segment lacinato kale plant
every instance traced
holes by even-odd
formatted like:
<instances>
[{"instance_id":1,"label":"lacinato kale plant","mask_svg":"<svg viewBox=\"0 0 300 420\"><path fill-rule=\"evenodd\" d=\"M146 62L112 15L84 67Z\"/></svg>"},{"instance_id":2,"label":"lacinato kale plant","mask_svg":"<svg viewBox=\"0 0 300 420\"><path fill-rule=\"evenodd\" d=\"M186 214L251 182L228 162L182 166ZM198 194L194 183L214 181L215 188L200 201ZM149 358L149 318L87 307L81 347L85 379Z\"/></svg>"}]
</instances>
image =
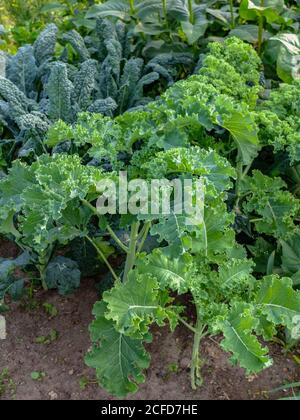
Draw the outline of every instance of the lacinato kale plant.
<instances>
[{"instance_id":1,"label":"lacinato kale plant","mask_svg":"<svg viewBox=\"0 0 300 420\"><path fill-rule=\"evenodd\" d=\"M221 347L231 355L230 361L244 368L247 374L255 374L273 364L266 343L278 335L293 343L298 339L300 308L299 274L300 266L299 246L300 230L299 169L298 146L300 85L298 80L267 91L264 81L262 63L254 49L236 38L230 38L223 43L210 43L208 54L201 57L196 74L171 86L160 98L141 109L132 110L114 118L100 114L80 113L76 122L63 118L51 127L44 145L51 152L39 157L32 164L16 160L6 176L0 181L0 232L14 239L38 269L44 288L57 288L62 293L68 293L79 285L79 264L62 253L63 247L75 241L89 243L109 272L111 284L93 310L95 318L90 327L93 346L86 356L85 362L95 369L99 384L113 395L122 396L135 391L144 380L150 357L144 345L152 340L151 326L168 324L173 331L179 323L193 332L194 338L190 367L191 386L195 388L203 383L201 371L204 362L201 353L201 342L205 336L222 335ZM187 224L188 213L185 207L177 212L175 191L171 190L169 211L160 211L163 201L163 195L154 200L157 212L149 211L149 203L142 192L158 180L174 183L187 182L192 203L196 209L201 208L201 218ZM122 178L119 172L126 173L128 182L143 179L143 187L130 188L126 201L121 193ZM179 295L188 295L192 303L196 321L189 319ZM108 242L120 256L118 266L109 256ZM135 201L140 203L130 212L114 210ZM99 195L106 191L104 203L108 211L106 215L99 207ZM197 187L201 183L203 195L201 203L197 201ZM7 273L5 280L8 285L18 282Z\"/></svg>"},{"instance_id":2,"label":"lacinato kale plant","mask_svg":"<svg viewBox=\"0 0 300 420\"><path fill-rule=\"evenodd\" d=\"M158 54L146 63L143 59L135 55L135 47L125 24L121 22L113 23L107 20L98 20L94 31L84 38L75 30L62 34L58 33L58 28L51 23L40 35L33 45L25 45L13 56L4 53L0 54L0 132L1 138L0 151L3 162L1 166L7 166L16 157L31 159L47 151L43 143L46 132L53 122L60 120L70 123L75 122L79 112L86 111L111 116L121 114L127 110L144 105L191 68L194 57L188 53L170 53Z\"/></svg>"}]
</instances>

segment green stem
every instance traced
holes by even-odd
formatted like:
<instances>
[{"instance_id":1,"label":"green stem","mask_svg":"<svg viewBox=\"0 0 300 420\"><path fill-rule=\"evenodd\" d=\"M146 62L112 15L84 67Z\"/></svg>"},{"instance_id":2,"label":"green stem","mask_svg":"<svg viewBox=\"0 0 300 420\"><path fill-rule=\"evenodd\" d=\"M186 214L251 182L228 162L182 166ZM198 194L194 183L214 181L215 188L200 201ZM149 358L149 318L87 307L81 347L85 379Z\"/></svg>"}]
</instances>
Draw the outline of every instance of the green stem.
<instances>
[{"instance_id":1,"label":"green stem","mask_svg":"<svg viewBox=\"0 0 300 420\"><path fill-rule=\"evenodd\" d=\"M259 56L261 53L261 49L263 41L263 22L264 24L263 16L261 15L259 15L259 19L258 36L258 52ZM261 0L260 2L260 6L263 7L264 7L264 0Z\"/></svg>"},{"instance_id":2,"label":"green stem","mask_svg":"<svg viewBox=\"0 0 300 420\"><path fill-rule=\"evenodd\" d=\"M180 316L178 316L178 320L184 325L191 331L195 334L197 333L196 329L187 322Z\"/></svg>"},{"instance_id":3,"label":"green stem","mask_svg":"<svg viewBox=\"0 0 300 420\"><path fill-rule=\"evenodd\" d=\"M134 0L129 0L130 6L130 12L131 16L134 16L135 12L135 7L133 6L135 6L134 2L135 4Z\"/></svg>"},{"instance_id":4,"label":"green stem","mask_svg":"<svg viewBox=\"0 0 300 420\"><path fill-rule=\"evenodd\" d=\"M123 281L125 282L127 278L128 274L133 267L135 262L136 256L136 249L138 238L139 222L134 222L131 227L130 242L129 247L129 251L127 255L124 271L123 277Z\"/></svg>"},{"instance_id":5,"label":"green stem","mask_svg":"<svg viewBox=\"0 0 300 420\"><path fill-rule=\"evenodd\" d=\"M240 188L240 183L242 179L243 175L243 164L242 162L238 162L237 165L237 176L235 190L235 194L238 198L239 194Z\"/></svg>"},{"instance_id":6,"label":"green stem","mask_svg":"<svg viewBox=\"0 0 300 420\"><path fill-rule=\"evenodd\" d=\"M123 243L118 237L109 225L107 225L106 228L109 233L114 240L125 253L127 253L129 252L129 248L125 245Z\"/></svg>"},{"instance_id":7,"label":"green stem","mask_svg":"<svg viewBox=\"0 0 300 420\"><path fill-rule=\"evenodd\" d=\"M48 291L48 288L45 277L45 270L44 270L40 273L40 277L42 286L45 291Z\"/></svg>"},{"instance_id":8,"label":"green stem","mask_svg":"<svg viewBox=\"0 0 300 420\"><path fill-rule=\"evenodd\" d=\"M193 7L192 0L188 0L188 4L189 16L189 22L192 24L194 24L194 16Z\"/></svg>"},{"instance_id":9,"label":"green stem","mask_svg":"<svg viewBox=\"0 0 300 420\"><path fill-rule=\"evenodd\" d=\"M235 207L238 208L240 199L241 199L240 192L240 185L242 181L247 175L249 171L251 168L253 161L252 161L248 164L244 170L243 169L243 163L241 160L241 156L239 151L237 158L237 176L235 190L236 200Z\"/></svg>"},{"instance_id":10,"label":"green stem","mask_svg":"<svg viewBox=\"0 0 300 420\"><path fill-rule=\"evenodd\" d=\"M234 12L233 4L233 0L230 0L229 3L230 3L230 7L231 21L231 29L234 29L235 25Z\"/></svg>"},{"instance_id":11,"label":"green stem","mask_svg":"<svg viewBox=\"0 0 300 420\"><path fill-rule=\"evenodd\" d=\"M203 380L201 374L201 370L203 363L200 356L200 352L199 348L200 348L201 339L205 336L204 331L206 326L203 326L199 318L198 309L196 305L197 311L197 320L195 330L194 340L192 353L191 370L190 374L191 376L191 383L192 389L196 390L197 386L202 386Z\"/></svg>"},{"instance_id":12,"label":"green stem","mask_svg":"<svg viewBox=\"0 0 300 420\"><path fill-rule=\"evenodd\" d=\"M162 0L163 19L163 24L166 30L168 30L170 38L171 42L172 40L172 34L170 30L169 30L168 13L167 4L167 0ZM159 21L161 21L160 17L160 13L158 13Z\"/></svg>"},{"instance_id":13,"label":"green stem","mask_svg":"<svg viewBox=\"0 0 300 420\"><path fill-rule=\"evenodd\" d=\"M151 222L147 222L144 226L142 232L141 230L142 235L138 240L140 239L140 242L137 249L137 253L140 253L142 251L144 244L146 240L151 226Z\"/></svg>"},{"instance_id":14,"label":"green stem","mask_svg":"<svg viewBox=\"0 0 300 420\"><path fill-rule=\"evenodd\" d=\"M128 253L129 249L128 248L118 237L109 225L107 223L106 229L113 239L119 246L124 252ZM88 202L87 200L83 199L81 200L83 204L91 210L96 216L100 217L100 215L95 207Z\"/></svg>"},{"instance_id":15,"label":"green stem","mask_svg":"<svg viewBox=\"0 0 300 420\"><path fill-rule=\"evenodd\" d=\"M163 12L165 20L166 18L167 20L167 0L162 0Z\"/></svg>"},{"instance_id":16,"label":"green stem","mask_svg":"<svg viewBox=\"0 0 300 420\"><path fill-rule=\"evenodd\" d=\"M103 260L107 266L116 282L121 280L120 279L115 272L107 259L102 251L96 243L87 235L85 235L85 237L93 246L96 250L99 255Z\"/></svg>"},{"instance_id":17,"label":"green stem","mask_svg":"<svg viewBox=\"0 0 300 420\"><path fill-rule=\"evenodd\" d=\"M252 161L250 164L248 164L242 174L242 179L244 179L248 173L252 165Z\"/></svg>"}]
</instances>

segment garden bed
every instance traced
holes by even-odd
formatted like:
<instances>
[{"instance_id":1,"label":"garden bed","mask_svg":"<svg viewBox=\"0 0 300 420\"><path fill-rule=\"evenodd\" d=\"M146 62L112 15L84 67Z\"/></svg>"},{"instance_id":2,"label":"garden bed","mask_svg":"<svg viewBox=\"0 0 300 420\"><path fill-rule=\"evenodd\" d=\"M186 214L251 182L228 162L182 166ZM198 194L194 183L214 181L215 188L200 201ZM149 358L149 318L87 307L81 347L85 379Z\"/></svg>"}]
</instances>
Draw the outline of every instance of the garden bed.
<instances>
[{"instance_id":1,"label":"garden bed","mask_svg":"<svg viewBox=\"0 0 300 420\"><path fill-rule=\"evenodd\" d=\"M92 319L91 310L97 298L94 278L83 281L80 290L67 298L60 296L55 292L39 292L25 306L19 303L13 304L10 312L6 314L8 338L0 343L0 372L4 369L8 369L9 377L6 381L6 388L0 399L36 399L57 399L72 400L91 399L114 399L95 384L94 370L87 368L84 363L83 358L90 344L88 326ZM153 328L154 340L148 347L152 358L150 367L147 372L147 381L140 388L137 394L127 397L142 400L159 399L231 400L260 399L273 399L279 395L267 392L286 382L293 382L300 379L300 371L290 354L285 355L281 346L274 344L269 346L275 365L256 376L245 378L243 369L231 366L227 356L212 339L204 339L202 347L206 363L203 369L204 385L195 391L190 388L189 367L193 338L185 328L178 327L173 335L166 326L162 329ZM37 337L45 337L52 331L58 332L58 337L49 344L36 344ZM43 303L51 303L58 311L58 315L52 318L44 311ZM46 376L40 380L33 380L31 376L32 372L43 372ZM80 383L84 384L87 380L91 381L81 390Z\"/></svg>"}]
</instances>

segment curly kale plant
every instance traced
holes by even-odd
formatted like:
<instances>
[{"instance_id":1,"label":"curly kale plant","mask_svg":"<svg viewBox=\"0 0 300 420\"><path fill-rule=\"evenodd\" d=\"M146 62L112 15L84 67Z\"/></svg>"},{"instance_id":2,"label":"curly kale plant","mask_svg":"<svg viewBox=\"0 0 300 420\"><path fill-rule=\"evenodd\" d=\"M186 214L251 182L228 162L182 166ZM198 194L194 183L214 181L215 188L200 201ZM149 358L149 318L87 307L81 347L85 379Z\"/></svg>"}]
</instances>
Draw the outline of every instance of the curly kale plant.
<instances>
[{"instance_id":1,"label":"curly kale plant","mask_svg":"<svg viewBox=\"0 0 300 420\"><path fill-rule=\"evenodd\" d=\"M149 365L150 356L143 345L151 340L151 326L169 324L172 330L181 322L195 335L191 358L191 384L193 388L202 383L201 341L205 336L222 335L221 347L231 354L231 361L243 367L248 374L259 372L273 364L267 348L260 340L269 341L280 331L296 341L295 323L300 315L300 293L297 289L300 269L299 242L300 235L299 224L300 201L291 181L297 177L297 136L292 144L290 137L297 121L299 84L285 85L273 90L267 100L261 81L261 62L253 48L234 38L209 45L209 53L199 61L199 73L175 84L158 100L149 104L141 110L134 110L114 118L98 114L81 113L76 124L69 124L67 109L58 102L52 110L67 116L49 129L45 146L52 150L52 155L44 154L31 165L16 161L7 175L0 182L0 232L14 238L38 268L45 288L54 287L64 294L78 286L79 276L77 263L56 255L56 247L67 245L76 238L90 244L109 271L113 284L94 308L95 319L90 328L93 347L86 357L86 364L95 368L99 384L113 395L122 396L137 390L138 385L145 380L144 371ZM150 214L142 204L133 214L103 214L95 204L103 185L112 180L118 188L118 170L126 170L129 181L140 177L148 187L153 179L176 180L190 180L193 200L197 183L201 181L204 188L201 219L187 224L187 212L177 213L172 205L169 212L160 212L161 197L157 199L158 211ZM196 317L194 324L185 316L183 307L177 303L176 296L183 294L191 295ZM110 239L123 261L117 268L110 260L103 242ZM267 114L283 129L277 139L268 121ZM77 48L83 61L87 56L81 42ZM278 153L285 156L284 168L278 165ZM140 194L138 190L130 190L129 201ZM124 203L116 188L116 201ZM64 94L66 102L73 99ZM266 153L271 163L265 162Z\"/></svg>"}]
</instances>

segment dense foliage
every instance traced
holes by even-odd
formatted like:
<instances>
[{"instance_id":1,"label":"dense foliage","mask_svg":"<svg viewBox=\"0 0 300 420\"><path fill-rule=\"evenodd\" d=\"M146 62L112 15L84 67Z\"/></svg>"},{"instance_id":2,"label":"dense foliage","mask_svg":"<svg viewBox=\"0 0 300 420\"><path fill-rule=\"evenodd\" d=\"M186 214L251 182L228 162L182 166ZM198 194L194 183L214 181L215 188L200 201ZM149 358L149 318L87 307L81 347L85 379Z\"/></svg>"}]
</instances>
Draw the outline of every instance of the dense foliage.
<instances>
[{"instance_id":1,"label":"dense foliage","mask_svg":"<svg viewBox=\"0 0 300 420\"><path fill-rule=\"evenodd\" d=\"M62 30L70 30L76 28L90 28L90 24L85 18L86 8L95 3L93 0L60 0L59 2L48 0L13 0L9 2L5 0L0 0L0 24L4 28L0 33L2 40L0 40L0 49L8 50L14 53L17 48L25 44L34 42L42 30L47 26L48 22L55 23Z\"/></svg>"},{"instance_id":2,"label":"dense foliage","mask_svg":"<svg viewBox=\"0 0 300 420\"><path fill-rule=\"evenodd\" d=\"M272 364L267 348L261 345L257 337L269 341L277 334L277 327L285 328L292 341L295 316L300 315L300 292L292 288L299 284L299 266L297 242L300 235L298 223L300 203L291 175L297 173L299 134L300 83L296 80L292 85L283 84L266 95L261 62L253 48L233 37L222 43L210 43L208 54L200 60L197 74L175 84L158 100L139 110L133 110L115 118L98 114L81 113L75 126L61 120L49 129L45 146L50 153L42 155L31 165L17 160L0 183L1 209L1 232L13 236L28 257L39 269L44 288L57 288L64 294L78 287L80 275L77 263L65 257L55 257L55 249L79 238L92 245L109 269L114 285L94 307L95 320L90 327L94 348L86 357L87 365L95 367L99 383L112 394L122 396L137 389L137 384L144 380L143 371L149 364L149 356L142 344L151 340L150 326L154 323L164 325L167 321L173 330L180 321L194 332L194 345L191 363L191 387L201 384L201 357L199 346L204 335L223 334L222 348L232 354L231 361L245 368L247 373L256 373ZM174 178L205 179L204 219L200 224L190 225L185 223L186 214L146 215L141 211L129 216L102 216L93 205L98 195L96 185L108 179L118 182L117 173L119 169L127 170L130 179ZM184 317L184 309L173 296L188 293L192 298L197 318L193 326ZM124 266L117 270L108 262L105 244L110 237L117 252L125 256ZM7 274L8 285L15 284Z\"/></svg>"},{"instance_id":3,"label":"dense foliage","mask_svg":"<svg viewBox=\"0 0 300 420\"><path fill-rule=\"evenodd\" d=\"M278 336L291 348L299 339L300 295L300 187L300 77L299 4L278 0L206 1L137 1L110 0L90 7L65 25L51 24L13 54L0 51L0 234L15 242L22 252L16 259L0 259L0 311L7 299L20 299L24 293L28 279L37 277L45 290L56 289L64 296L79 288L81 276L104 274L100 283L101 299L93 308L95 318L90 327L93 346L84 359L88 365L95 368L99 384L113 395L122 396L136 391L151 360L144 344L152 341L151 326L169 324L172 331L180 323L194 333L194 341L190 367L192 388L202 384L201 340L206 336L222 335L221 347L231 355L230 361L244 368L247 374L255 374L273 364L266 344ZM185 222L189 214L175 212L175 195L168 213L161 212L162 196L158 196L155 212L150 212L138 187L129 191L128 202L140 196L140 204L133 213L115 212L103 215L95 205L103 186L112 180L119 189L121 182L118 171L127 171L128 181L142 179L147 190L156 179L189 181L194 205L201 206L197 199L197 182L204 182L203 218L192 224ZM48 12L74 13L49 2ZM118 205L124 199L117 189L106 198L116 195ZM74 7L76 2L65 2Z\"/></svg>"},{"instance_id":4,"label":"dense foliage","mask_svg":"<svg viewBox=\"0 0 300 420\"><path fill-rule=\"evenodd\" d=\"M46 133L51 124L60 119L67 122L75 122L79 111L100 112L105 115L114 115L145 104L166 86L173 83L184 69L189 69L193 64L193 57L188 53L169 53L159 54L146 63L140 58L135 57L132 44L125 25L120 22L115 25L107 20L98 20L95 31L85 40L74 30L59 36L57 27L53 24L49 25L40 35L33 45L27 45L19 49L15 56L0 54L0 130L3 139L0 150L5 149L2 155L7 157L7 164L17 156L32 158L46 151L43 142Z\"/></svg>"}]
</instances>

